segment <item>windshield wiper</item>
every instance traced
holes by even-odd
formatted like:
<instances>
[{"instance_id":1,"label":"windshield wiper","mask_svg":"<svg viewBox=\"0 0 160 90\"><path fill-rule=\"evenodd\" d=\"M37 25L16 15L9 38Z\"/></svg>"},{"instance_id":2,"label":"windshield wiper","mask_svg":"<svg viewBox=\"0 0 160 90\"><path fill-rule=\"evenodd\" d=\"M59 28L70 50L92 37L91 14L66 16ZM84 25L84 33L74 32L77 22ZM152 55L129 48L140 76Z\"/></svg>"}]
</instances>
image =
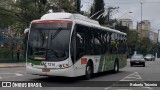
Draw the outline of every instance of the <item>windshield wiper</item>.
<instances>
[{"instance_id":1,"label":"windshield wiper","mask_svg":"<svg viewBox=\"0 0 160 90\"><path fill-rule=\"evenodd\" d=\"M57 29L57 31L53 34L52 32L51 36L50 47L52 43L52 41L59 33L62 29L63 28L61 28ZM46 53L46 59L48 56L47 57L48 50L48 41L50 40L47 40L47 44ZM55 56L57 57L57 52L54 51ZM52 49L52 51L53 51L53 50Z\"/></svg>"},{"instance_id":2,"label":"windshield wiper","mask_svg":"<svg viewBox=\"0 0 160 90\"><path fill-rule=\"evenodd\" d=\"M54 40L56 36L57 38L57 36L60 32L62 29L63 28L61 28L57 29L57 31L53 34L52 32L51 36L51 40L50 45L51 46L53 38Z\"/></svg>"}]
</instances>

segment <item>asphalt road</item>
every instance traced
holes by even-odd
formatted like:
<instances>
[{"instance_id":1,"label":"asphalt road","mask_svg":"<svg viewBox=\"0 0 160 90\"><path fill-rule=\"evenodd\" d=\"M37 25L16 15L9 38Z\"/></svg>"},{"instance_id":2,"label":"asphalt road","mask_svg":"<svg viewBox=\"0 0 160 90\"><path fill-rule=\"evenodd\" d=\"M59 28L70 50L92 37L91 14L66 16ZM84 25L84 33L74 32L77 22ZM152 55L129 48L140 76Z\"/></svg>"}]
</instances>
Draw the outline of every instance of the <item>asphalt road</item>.
<instances>
[{"instance_id":1,"label":"asphalt road","mask_svg":"<svg viewBox=\"0 0 160 90\"><path fill-rule=\"evenodd\" d=\"M0 81L29 81L42 82L46 84L44 85L53 85L54 87L50 87L34 88L23 88L25 90L31 89L38 90L160 90L160 87L120 87L115 87L116 85L120 85L116 82L121 81L130 81L128 82L137 81L145 82L148 81L160 81L160 58L159 60L153 61L147 61L146 63L146 67L138 66L130 67L129 61L126 67L122 69L120 69L120 72L115 74L111 72L107 72L98 74L95 74L93 78L90 80L85 80L81 77L75 78L55 77L42 76L26 74L25 69L25 67L3 68L0 68ZM0 89L7 90L13 89L14 90L20 89L21 90L22 88L0 88ZM109 83L108 86L102 86L101 88L99 84L106 84L104 83ZM70 87L66 87L65 85L69 86ZM56 87L54 86L58 86ZM114 82L111 82L112 81Z\"/></svg>"}]
</instances>

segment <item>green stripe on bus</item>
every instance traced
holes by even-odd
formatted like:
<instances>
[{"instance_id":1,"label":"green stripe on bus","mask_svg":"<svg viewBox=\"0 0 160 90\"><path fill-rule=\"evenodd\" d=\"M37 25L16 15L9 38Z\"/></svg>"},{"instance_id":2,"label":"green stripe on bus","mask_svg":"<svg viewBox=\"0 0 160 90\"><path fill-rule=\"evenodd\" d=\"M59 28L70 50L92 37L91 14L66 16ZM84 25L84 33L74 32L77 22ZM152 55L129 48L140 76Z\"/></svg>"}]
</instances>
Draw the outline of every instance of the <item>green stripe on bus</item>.
<instances>
[{"instance_id":1,"label":"green stripe on bus","mask_svg":"<svg viewBox=\"0 0 160 90\"><path fill-rule=\"evenodd\" d=\"M29 59L27 59L27 62L33 63L35 65L40 65L42 61L37 61Z\"/></svg>"},{"instance_id":2,"label":"green stripe on bus","mask_svg":"<svg viewBox=\"0 0 160 90\"><path fill-rule=\"evenodd\" d=\"M99 67L98 68L98 72L101 72L111 70L114 68L114 62L117 57L119 61L119 68L121 68L125 66L126 66L126 61L124 57L124 55L120 54L111 54L113 55L109 54L104 54L106 55L102 55L100 58Z\"/></svg>"},{"instance_id":3,"label":"green stripe on bus","mask_svg":"<svg viewBox=\"0 0 160 90\"><path fill-rule=\"evenodd\" d=\"M100 60L98 70L98 72L101 72L103 64L103 57L101 55Z\"/></svg>"}]
</instances>

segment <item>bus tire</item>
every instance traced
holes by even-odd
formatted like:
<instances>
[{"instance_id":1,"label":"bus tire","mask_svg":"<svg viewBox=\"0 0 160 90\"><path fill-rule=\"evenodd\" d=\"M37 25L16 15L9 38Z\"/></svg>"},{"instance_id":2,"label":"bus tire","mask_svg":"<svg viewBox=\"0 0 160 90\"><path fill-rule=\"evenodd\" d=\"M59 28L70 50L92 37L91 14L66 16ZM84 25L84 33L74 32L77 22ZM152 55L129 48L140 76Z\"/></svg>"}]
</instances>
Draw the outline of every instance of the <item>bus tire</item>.
<instances>
[{"instance_id":1,"label":"bus tire","mask_svg":"<svg viewBox=\"0 0 160 90\"><path fill-rule=\"evenodd\" d=\"M131 68L133 65L132 61L130 64Z\"/></svg>"},{"instance_id":2,"label":"bus tire","mask_svg":"<svg viewBox=\"0 0 160 90\"><path fill-rule=\"evenodd\" d=\"M92 63L90 62L88 62L86 66L85 75L85 79L88 80L92 77L93 70Z\"/></svg>"},{"instance_id":3,"label":"bus tire","mask_svg":"<svg viewBox=\"0 0 160 90\"><path fill-rule=\"evenodd\" d=\"M114 71L113 69L114 73L120 72L119 71L119 64L117 59L114 63Z\"/></svg>"},{"instance_id":4,"label":"bus tire","mask_svg":"<svg viewBox=\"0 0 160 90\"><path fill-rule=\"evenodd\" d=\"M145 63L143 63L143 67L145 67Z\"/></svg>"}]
</instances>

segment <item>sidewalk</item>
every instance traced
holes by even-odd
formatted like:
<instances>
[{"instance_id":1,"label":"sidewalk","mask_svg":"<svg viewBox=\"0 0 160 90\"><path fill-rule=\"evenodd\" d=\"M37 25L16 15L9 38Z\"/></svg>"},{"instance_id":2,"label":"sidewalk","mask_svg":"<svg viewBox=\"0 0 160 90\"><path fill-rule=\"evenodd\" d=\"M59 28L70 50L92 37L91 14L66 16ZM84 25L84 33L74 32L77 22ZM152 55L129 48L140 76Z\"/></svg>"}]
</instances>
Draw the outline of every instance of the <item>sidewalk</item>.
<instances>
[{"instance_id":1,"label":"sidewalk","mask_svg":"<svg viewBox=\"0 0 160 90\"><path fill-rule=\"evenodd\" d=\"M0 68L6 68L19 67L25 67L26 63L25 62L22 62L18 63L0 63Z\"/></svg>"}]
</instances>

